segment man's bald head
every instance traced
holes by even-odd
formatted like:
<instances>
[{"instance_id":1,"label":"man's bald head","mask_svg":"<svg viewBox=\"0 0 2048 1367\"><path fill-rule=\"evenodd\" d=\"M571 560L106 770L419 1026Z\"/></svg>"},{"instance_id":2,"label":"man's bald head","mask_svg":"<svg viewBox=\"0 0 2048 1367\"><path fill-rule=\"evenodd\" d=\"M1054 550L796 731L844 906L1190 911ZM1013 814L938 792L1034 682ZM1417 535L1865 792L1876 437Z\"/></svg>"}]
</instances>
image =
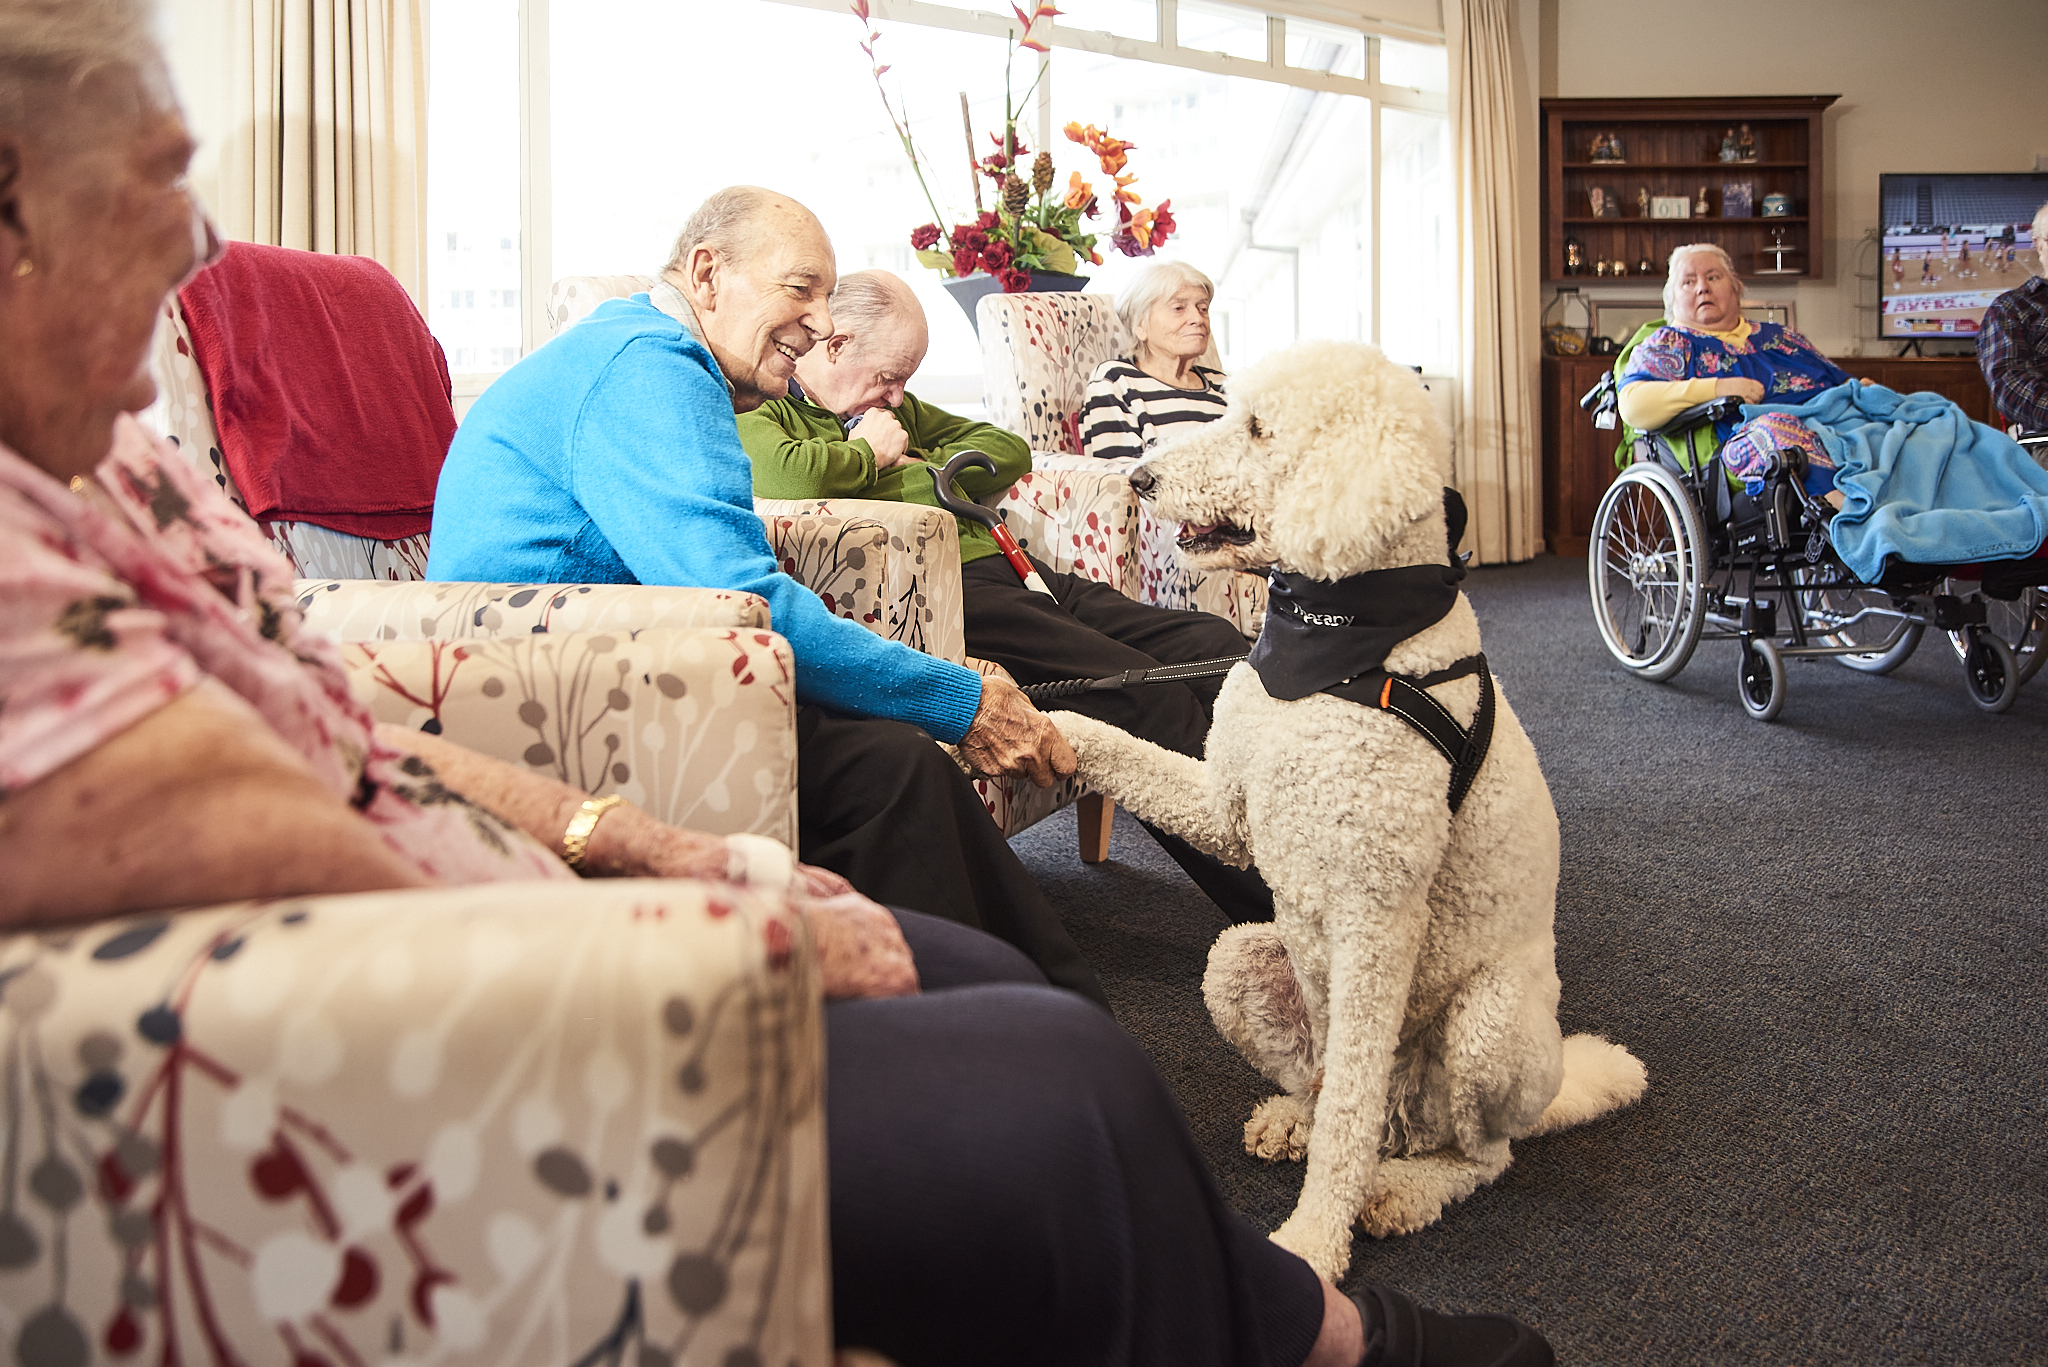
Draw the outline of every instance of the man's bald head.
<instances>
[{"instance_id":1,"label":"man's bald head","mask_svg":"<svg viewBox=\"0 0 2048 1367\"><path fill-rule=\"evenodd\" d=\"M927 328L923 307L908 284L893 273L878 269L868 269L841 276L831 298L835 334L850 337L850 349L858 353L877 337L902 329L923 338Z\"/></svg>"},{"instance_id":2,"label":"man's bald head","mask_svg":"<svg viewBox=\"0 0 2048 1367\"><path fill-rule=\"evenodd\" d=\"M825 236L822 224L805 206L779 193L758 186L740 185L718 190L699 205L682 226L664 271L684 268L694 250L707 245L735 265L746 265L762 246L792 233L814 232L821 241Z\"/></svg>"}]
</instances>

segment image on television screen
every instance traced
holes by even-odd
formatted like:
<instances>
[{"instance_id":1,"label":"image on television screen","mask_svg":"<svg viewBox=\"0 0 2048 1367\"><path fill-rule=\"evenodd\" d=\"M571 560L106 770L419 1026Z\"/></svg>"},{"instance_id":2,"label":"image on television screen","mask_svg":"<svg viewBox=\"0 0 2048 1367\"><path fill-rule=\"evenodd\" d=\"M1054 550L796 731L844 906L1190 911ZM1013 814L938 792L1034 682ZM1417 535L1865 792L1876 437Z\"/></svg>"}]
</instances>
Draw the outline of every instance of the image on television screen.
<instances>
[{"instance_id":1,"label":"image on television screen","mask_svg":"<svg viewBox=\"0 0 2048 1367\"><path fill-rule=\"evenodd\" d=\"M1992 301L2040 271L2030 227L2035 212L2048 198L2048 173L1938 173L1934 174L1885 174L1880 177L1882 256L1880 266L1880 336L1890 338L1943 337L1974 338Z\"/></svg>"}]
</instances>

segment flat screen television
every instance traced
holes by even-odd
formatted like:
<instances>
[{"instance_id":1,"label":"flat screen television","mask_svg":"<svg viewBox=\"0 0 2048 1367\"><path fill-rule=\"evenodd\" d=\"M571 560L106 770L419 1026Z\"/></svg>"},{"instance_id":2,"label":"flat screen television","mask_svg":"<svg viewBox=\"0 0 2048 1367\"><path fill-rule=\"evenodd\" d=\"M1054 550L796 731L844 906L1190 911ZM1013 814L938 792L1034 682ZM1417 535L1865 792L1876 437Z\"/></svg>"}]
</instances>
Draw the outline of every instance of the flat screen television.
<instances>
[{"instance_id":1,"label":"flat screen television","mask_svg":"<svg viewBox=\"0 0 2048 1367\"><path fill-rule=\"evenodd\" d=\"M1987 308L1999 294L2025 283L2040 263L2033 250L2031 224L2035 211L2048 200L2048 173L1881 174L1880 336L1886 338L1975 337Z\"/></svg>"}]
</instances>

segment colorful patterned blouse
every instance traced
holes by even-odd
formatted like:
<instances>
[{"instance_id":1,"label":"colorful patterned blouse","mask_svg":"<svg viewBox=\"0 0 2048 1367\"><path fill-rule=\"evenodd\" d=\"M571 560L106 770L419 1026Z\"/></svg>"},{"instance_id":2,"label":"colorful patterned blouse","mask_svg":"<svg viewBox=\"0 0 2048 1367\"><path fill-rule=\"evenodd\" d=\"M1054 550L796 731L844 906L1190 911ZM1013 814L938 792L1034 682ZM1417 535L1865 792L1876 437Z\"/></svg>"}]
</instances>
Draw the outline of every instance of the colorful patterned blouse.
<instances>
[{"instance_id":1,"label":"colorful patterned blouse","mask_svg":"<svg viewBox=\"0 0 2048 1367\"><path fill-rule=\"evenodd\" d=\"M34 783L140 721L209 675L241 696L286 743L303 755L320 781L374 824L385 843L433 879L452 884L576 876L542 845L446 789L422 762L376 742L369 713L353 699L334 644L302 629L289 566L216 487L125 415L117 424L112 450L95 472L106 499L77 495L8 449L0 446L0 797Z\"/></svg>"},{"instance_id":2,"label":"colorful patterned blouse","mask_svg":"<svg viewBox=\"0 0 2048 1367\"><path fill-rule=\"evenodd\" d=\"M1799 403L1851 379L1799 334L1772 322L1756 323L1746 339L1737 343L1670 323L1639 342L1619 378L1620 382L1739 378L1755 379L1765 387L1765 403ZM1782 414L1748 420L1730 419L1716 425L1724 466L1756 492L1769 466L1773 447L1798 446L1808 454L1808 489L1818 495L1833 487L1832 466L1823 446L1794 419L1785 421Z\"/></svg>"}]
</instances>

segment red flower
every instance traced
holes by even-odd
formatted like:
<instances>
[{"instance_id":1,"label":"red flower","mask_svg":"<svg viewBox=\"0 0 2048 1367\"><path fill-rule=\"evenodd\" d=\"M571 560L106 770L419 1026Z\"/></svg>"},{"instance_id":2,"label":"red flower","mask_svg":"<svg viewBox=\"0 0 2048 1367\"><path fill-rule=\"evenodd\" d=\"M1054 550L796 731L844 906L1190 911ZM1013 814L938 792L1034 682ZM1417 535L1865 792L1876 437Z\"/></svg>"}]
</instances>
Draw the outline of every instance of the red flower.
<instances>
[{"instance_id":1,"label":"red flower","mask_svg":"<svg viewBox=\"0 0 2048 1367\"><path fill-rule=\"evenodd\" d=\"M990 231L997 227L999 221L999 215L993 209L980 213L975 226L984 232Z\"/></svg>"},{"instance_id":2,"label":"red flower","mask_svg":"<svg viewBox=\"0 0 2048 1367\"><path fill-rule=\"evenodd\" d=\"M933 246L941 236L941 231L936 224L929 223L913 230L910 240L914 249L922 251Z\"/></svg>"},{"instance_id":3,"label":"red flower","mask_svg":"<svg viewBox=\"0 0 2048 1367\"><path fill-rule=\"evenodd\" d=\"M1008 267L993 273L1006 293L1024 292L1030 289L1030 273L1017 267Z\"/></svg>"},{"instance_id":4,"label":"red flower","mask_svg":"<svg viewBox=\"0 0 2048 1367\"><path fill-rule=\"evenodd\" d=\"M1151 240L1152 245L1156 247L1164 242L1169 235L1177 229L1177 223L1170 211L1170 199L1160 201L1155 212Z\"/></svg>"},{"instance_id":5,"label":"red flower","mask_svg":"<svg viewBox=\"0 0 2048 1367\"><path fill-rule=\"evenodd\" d=\"M956 251L967 250L978 254L990 243L986 232L978 227L962 225L955 228L951 237L951 244Z\"/></svg>"},{"instance_id":6,"label":"red flower","mask_svg":"<svg viewBox=\"0 0 2048 1367\"><path fill-rule=\"evenodd\" d=\"M997 273L1011 265L1013 260L1013 250L1010 244L1000 241L993 241L981 253L984 266L992 273Z\"/></svg>"},{"instance_id":7,"label":"red flower","mask_svg":"<svg viewBox=\"0 0 2048 1367\"><path fill-rule=\"evenodd\" d=\"M979 266L979 252L973 249L961 248L954 251L952 258L955 276L964 278L975 273Z\"/></svg>"}]
</instances>

